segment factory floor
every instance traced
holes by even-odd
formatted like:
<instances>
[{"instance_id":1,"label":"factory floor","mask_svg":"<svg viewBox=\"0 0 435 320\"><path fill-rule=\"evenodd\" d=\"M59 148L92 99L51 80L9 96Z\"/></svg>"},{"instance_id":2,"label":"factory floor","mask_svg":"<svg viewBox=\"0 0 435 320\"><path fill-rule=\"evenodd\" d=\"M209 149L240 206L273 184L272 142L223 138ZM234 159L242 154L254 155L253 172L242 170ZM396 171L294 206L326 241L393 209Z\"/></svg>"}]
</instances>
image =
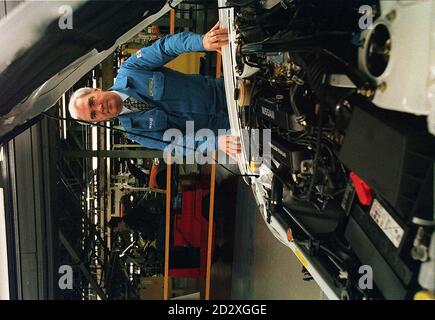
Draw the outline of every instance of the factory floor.
<instances>
[{"instance_id":1,"label":"factory floor","mask_svg":"<svg viewBox=\"0 0 435 320\"><path fill-rule=\"evenodd\" d=\"M323 293L314 281L303 281L302 265L290 250L276 239L268 229L263 219L258 212L250 187L244 183L242 179L234 176L217 186L217 190L228 197L228 201L234 204L228 213L217 219L216 242L222 249L218 256L218 261L213 264L211 282L211 299L239 299L243 300L260 299L292 300L305 299L313 300L326 299Z\"/></svg>"}]
</instances>

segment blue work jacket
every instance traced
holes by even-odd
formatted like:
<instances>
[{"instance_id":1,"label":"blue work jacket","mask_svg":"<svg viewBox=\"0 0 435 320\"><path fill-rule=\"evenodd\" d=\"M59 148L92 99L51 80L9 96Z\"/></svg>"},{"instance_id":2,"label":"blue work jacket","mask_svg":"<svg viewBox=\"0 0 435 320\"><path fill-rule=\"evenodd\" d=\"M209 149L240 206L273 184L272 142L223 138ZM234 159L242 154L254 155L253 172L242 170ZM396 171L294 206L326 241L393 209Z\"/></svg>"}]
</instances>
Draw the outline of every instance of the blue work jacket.
<instances>
[{"instance_id":1,"label":"blue work jacket","mask_svg":"<svg viewBox=\"0 0 435 320\"><path fill-rule=\"evenodd\" d=\"M204 51L201 35L188 32L184 32L166 36L156 41L151 45L141 49L121 64L119 71L114 84L109 90L113 90L123 93L136 99L150 103L155 108L146 112L133 112L117 116L125 130L129 132L128 138L148 148L164 150L169 142L162 142L165 129L175 128L185 133L186 121L193 121L195 130L206 128L211 129L217 135L219 129L229 129L229 125L223 80L195 74L184 74L164 67L164 65L182 53L197 51ZM185 145L185 139L176 141ZM195 142L195 148L199 147L200 141ZM190 153L188 149L186 153Z\"/></svg>"}]
</instances>

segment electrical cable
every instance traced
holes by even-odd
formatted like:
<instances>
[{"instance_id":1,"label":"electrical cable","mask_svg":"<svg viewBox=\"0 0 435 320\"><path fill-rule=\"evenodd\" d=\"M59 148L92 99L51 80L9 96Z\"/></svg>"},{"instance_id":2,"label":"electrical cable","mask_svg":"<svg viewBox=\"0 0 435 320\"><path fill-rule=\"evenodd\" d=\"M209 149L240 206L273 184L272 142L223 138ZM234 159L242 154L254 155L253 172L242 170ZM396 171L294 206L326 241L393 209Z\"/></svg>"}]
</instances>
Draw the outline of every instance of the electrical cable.
<instances>
[{"instance_id":1,"label":"electrical cable","mask_svg":"<svg viewBox=\"0 0 435 320\"><path fill-rule=\"evenodd\" d=\"M317 171L320 154L321 141L322 129L322 118L323 110L320 106L319 111L319 129L317 133L317 140L316 145L315 154L313 162L313 171L310 183L308 189L308 190L305 195L302 196L301 199L309 200L311 199L311 195L314 187L315 180L317 176Z\"/></svg>"},{"instance_id":2,"label":"electrical cable","mask_svg":"<svg viewBox=\"0 0 435 320\"><path fill-rule=\"evenodd\" d=\"M184 9L178 8L172 4L172 0L168 0L167 3L169 7L177 12L187 13L194 12L205 11L209 9L215 9L215 8L219 10L222 9L228 9L240 6L238 5L232 5L219 7L208 7L192 9ZM200 1L185 1L184 4L200 5L202 4L203 5L204 3Z\"/></svg>"},{"instance_id":3,"label":"electrical cable","mask_svg":"<svg viewBox=\"0 0 435 320\"><path fill-rule=\"evenodd\" d=\"M126 130L114 128L104 125L97 123L81 120L78 121L91 125L123 133L132 134L146 138L155 141L164 143L168 145L172 144L177 147L180 147L184 149L189 150L196 152L196 148L191 148L183 145L173 144L172 142L164 141L164 140L137 133L132 133ZM230 173L235 176L242 177L254 177L258 178L260 175L250 174L238 174L229 169L225 166L217 161L216 159L212 158L214 162L226 170ZM63 120L65 121L70 120L74 120L58 116L50 115L45 112L41 112L45 117L56 120Z\"/></svg>"}]
</instances>

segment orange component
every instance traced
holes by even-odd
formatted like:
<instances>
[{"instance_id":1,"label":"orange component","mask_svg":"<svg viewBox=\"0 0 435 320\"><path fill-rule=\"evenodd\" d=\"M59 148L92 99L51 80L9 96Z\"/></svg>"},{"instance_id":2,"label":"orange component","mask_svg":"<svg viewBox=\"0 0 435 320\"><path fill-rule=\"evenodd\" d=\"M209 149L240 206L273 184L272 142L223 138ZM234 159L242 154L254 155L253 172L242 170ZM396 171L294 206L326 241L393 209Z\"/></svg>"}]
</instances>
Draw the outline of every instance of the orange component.
<instances>
[{"instance_id":1,"label":"orange component","mask_svg":"<svg viewBox=\"0 0 435 320\"><path fill-rule=\"evenodd\" d=\"M151 168L149 182L149 187L153 189L157 189L159 186L157 184L157 180L158 166L154 164L153 164Z\"/></svg>"},{"instance_id":2,"label":"orange component","mask_svg":"<svg viewBox=\"0 0 435 320\"><path fill-rule=\"evenodd\" d=\"M292 230L290 227L288 230L287 228L287 234L286 232L287 236L287 240L289 241L292 241L293 237Z\"/></svg>"},{"instance_id":3,"label":"orange component","mask_svg":"<svg viewBox=\"0 0 435 320\"><path fill-rule=\"evenodd\" d=\"M151 33L156 34L156 35L160 34L159 26L157 25L152 25L151 28Z\"/></svg>"},{"instance_id":4,"label":"orange component","mask_svg":"<svg viewBox=\"0 0 435 320\"><path fill-rule=\"evenodd\" d=\"M169 13L170 19L170 34L174 34L175 32L175 10L173 9L171 9ZM167 68L168 67L172 69L174 64L173 65L173 61L171 61L167 64Z\"/></svg>"},{"instance_id":5,"label":"orange component","mask_svg":"<svg viewBox=\"0 0 435 320\"><path fill-rule=\"evenodd\" d=\"M205 300L210 300L210 288L211 274L212 252L212 246L214 235L213 236L214 218L214 200L215 190L216 168L216 161L213 161L212 166L211 176L210 183L210 197L209 214L209 218L208 225L209 223L208 232L207 255L206 275L205 292ZM213 159L217 159L216 152L217 151L213 151Z\"/></svg>"},{"instance_id":6,"label":"orange component","mask_svg":"<svg viewBox=\"0 0 435 320\"><path fill-rule=\"evenodd\" d=\"M218 80L221 76L222 57L220 53L217 53L217 57L216 70L216 77Z\"/></svg>"},{"instance_id":7,"label":"orange component","mask_svg":"<svg viewBox=\"0 0 435 320\"><path fill-rule=\"evenodd\" d=\"M175 11L176 10L172 9L170 11L170 34L174 34L175 32Z\"/></svg>"}]
</instances>

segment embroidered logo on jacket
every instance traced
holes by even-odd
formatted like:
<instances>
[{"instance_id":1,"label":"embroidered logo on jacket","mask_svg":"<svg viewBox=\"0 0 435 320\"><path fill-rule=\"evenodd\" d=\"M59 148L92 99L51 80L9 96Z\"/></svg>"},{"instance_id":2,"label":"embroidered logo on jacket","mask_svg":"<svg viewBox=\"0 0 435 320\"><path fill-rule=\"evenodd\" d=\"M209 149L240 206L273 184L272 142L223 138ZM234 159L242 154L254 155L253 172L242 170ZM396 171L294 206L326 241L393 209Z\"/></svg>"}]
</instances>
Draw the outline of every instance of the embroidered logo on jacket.
<instances>
[{"instance_id":1,"label":"embroidered logo on jacket","mask_svg":"<svg viewBox=\"0 0 435 320\"><path fill-rule=\"evenodd\" d=\"M143 57L142 56L141 50L138 50L136 53L136 57L139 58Z\"/></svg>"}]
</instances>

